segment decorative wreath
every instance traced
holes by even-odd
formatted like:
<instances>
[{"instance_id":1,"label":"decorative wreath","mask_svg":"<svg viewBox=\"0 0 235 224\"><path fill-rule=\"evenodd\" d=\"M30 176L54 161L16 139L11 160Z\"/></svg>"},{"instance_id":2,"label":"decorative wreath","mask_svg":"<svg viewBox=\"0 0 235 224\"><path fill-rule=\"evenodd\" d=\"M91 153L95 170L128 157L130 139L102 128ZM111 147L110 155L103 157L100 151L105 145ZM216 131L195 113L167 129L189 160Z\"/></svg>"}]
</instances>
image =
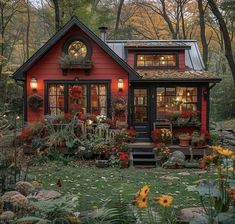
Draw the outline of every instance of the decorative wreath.
<instances>
[{"instance_id":1,"label":"decorative wreath","mask_svg":"<svg viewBox=\"0 0 235 224\"><path fill-rule=\"evenodd\" d=\"M83 92L83 90L81 86L80 86L74 85L76 86L72 86L71 89L70 95L72 98L76 98L77 99L81 97Z\"/></svg>"},{"instance_id":2,"label":"decorative wreath","mask_svg":"<svg viewBox=\"0 0 235 224\"><path fill-rule=\"evenodd\" d=\"M32 110L30 111L36 112L40 110L42 108L43 104L43 98L40 96L36 94L31 95L28 99L28 107Z\"/></svg>"}]
</instances>

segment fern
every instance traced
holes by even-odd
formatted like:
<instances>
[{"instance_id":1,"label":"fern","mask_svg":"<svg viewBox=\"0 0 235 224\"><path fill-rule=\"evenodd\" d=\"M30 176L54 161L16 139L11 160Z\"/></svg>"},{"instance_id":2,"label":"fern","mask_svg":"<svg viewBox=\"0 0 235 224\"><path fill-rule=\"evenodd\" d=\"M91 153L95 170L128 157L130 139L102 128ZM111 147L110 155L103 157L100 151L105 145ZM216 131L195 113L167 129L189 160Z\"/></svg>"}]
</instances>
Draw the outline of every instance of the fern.
<instances>
[{"instance_id":1,"label":"fern","mask_svg":"<svg viewBox=\"0 0 235 224\"><path fill-rule=\"evenodd\" d=\"M25 222L25 223L29 222L36 223L40 222L47 223L49 224L50 222L49 220L33 216L26 216L28 217L24 217L19 219L17 219L14 223L18 224L16 223L21 223Z\"/></svg>"},{"instance_id":2,"label":"fern","mask_svg":"<svg viewBox=\"0 0 235 224\"><path fill-rule=\"evenodd\" d=\"M135 214L137 218L137 223L140 224L153 224L162 223L162 220L160 215L150 207L149 208L143 209L137 209ZM164 224L166 224L165 222Z\"/></svg>"}]
</instances>

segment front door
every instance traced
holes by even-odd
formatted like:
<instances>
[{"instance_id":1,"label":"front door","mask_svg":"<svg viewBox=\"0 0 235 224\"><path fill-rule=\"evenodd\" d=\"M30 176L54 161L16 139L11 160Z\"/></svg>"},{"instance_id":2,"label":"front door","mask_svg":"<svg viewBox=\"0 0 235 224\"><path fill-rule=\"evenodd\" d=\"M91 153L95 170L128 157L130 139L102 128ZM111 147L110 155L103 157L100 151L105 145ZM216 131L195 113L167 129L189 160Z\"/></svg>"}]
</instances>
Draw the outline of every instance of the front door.
<instances>
[{"instance_id":1,"label":"front door","mask_svg":"<svg viewBox=\"0 0 235 224\"><path fill-rule=\"evenodd\" d=\"M131 122L137 132L137 138L144 139L149 139L151 135L151 131L152 129L151 125L154 119L155 119L154 115L155 111L154 94L151 93L151 88L147 86L145 87L134 86L136 87L132 87L131 94Z\"/></svg>"}]
</instances>

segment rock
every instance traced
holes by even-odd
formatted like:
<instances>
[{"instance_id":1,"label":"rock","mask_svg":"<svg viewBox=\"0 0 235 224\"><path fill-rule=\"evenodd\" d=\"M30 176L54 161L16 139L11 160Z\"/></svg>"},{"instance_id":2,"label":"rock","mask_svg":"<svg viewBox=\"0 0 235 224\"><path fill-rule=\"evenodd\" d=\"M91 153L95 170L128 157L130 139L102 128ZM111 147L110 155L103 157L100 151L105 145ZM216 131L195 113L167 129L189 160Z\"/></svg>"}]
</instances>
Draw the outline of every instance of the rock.
<instances>
[{"instance_id":1,"label":"rock","mask_svg":"<svg viewBox=\"0 0 235 224\"><path fill-rule=\"evenodd\" d=\"M60 197L61 197L61 193L58 192L53 190L42 190L38 192L38 193L34 198L40 201L45 200L54 199Z\"/></svg>"},{"instance_id":2,"label":"rock","mask_svg":"<svg viewBox=\"0 0 235 224\"><path fill-rule=\"evenodd\" d=\"M170 167L174 168L174 166L179 167L184 166L185 164L185 156L183 152L179 151L174 151L169 158L163 165L163 167L168 168L172 168Z\"/></svg>"},{"instance_id":3,"label":"rock","mask_svg":"<svg viewBox=\"0 0 235 224\"><path fill-rule=\"evenodd\" d=\"M180 211L179 219L185 223L189 223L192 220L196 218L200 218L204 216L206 216L204 209L201 207L193 207L191 208L185 208Z\"/></svg>"},{"instance_id":4,"label":"rock","mask_svg":"<svg viewBox=\"0 0 235 224\"><path fill-rule=\"evenodd\" d=\"M199 180L192 182L195 184L199 184L203 182L207 181L207 179L199 179Z\"/></svg>"},{"instance_id":5,"label":"rock","mask_svg":"<svg viewBox=\"0 0 235 224\"><path fill-rule=\"evenodd\" d=\"M15 215L16 214L11 211L6 211L4 212L0 215L0 220L5 221L9 221L14 219Z\"/></svg>"},{"instance_id":6,"label":"rock","mask_svg":"<svg viewBox=\"0 0 235 224\"><path fill-rule=\"evenodd\" d=\"M170 181L174 180L178 180L177 181L181 179L178 177L171 176L165 175L159 178L165 180L170 180Z\"/></svg>"},{"instance_id":7,"label":"rock","mask_svg":"<svg viewBox=\"0 0 235 224\"><path fill-rule=\"evenodd\" d=\"M224 130L223 129L223 125L220 123L216 123L215 126L215 130L220 131Z\"/></svg>"},{"instance_id":8,"label":"rock","mask_svg":"<svg viewBox=\"0 0 235 224\"><path fill-rule=\"evenodd\" d=\"M200 171L196 171L193 173L199 175L204 174L208 172L205 170L198 170Z\"/></svg>"},{"instance_id":9,"label":"rock","mask_svg":"<svg viewBox=\"0 0 235 224\"><path fill-rule=\"evenodd\" d=\"M181 172L179 173L177 174L179 175L184 176L188 176L192 175L188 172Z\"/></svg>"},{"instance_id":10,"label":"rock","mask_svg":"<svg viewBox=\"0 0 235 224\"><path fill-rule=\"evenodd\" d=\"M24 181L20 181L16 183L16 185L15 190L19 192L25 196L28 196L35 188L31 183Z\"/></svg>"},{"instance_id":11,"label":"rock","mask_svg":"<svg viewBox=\"0 0 235 224\"><path fill-rule=\"evenodd\" d=\"M235 139L233 140L229 140L227 141L229 145L235 146Z\"/></svg>"},{"instance_id":12,"label":"rock","mask_svg":"<svg viewBox=\"0 0 235 224\"><path fill-rule=\"evenodd\" d=\"M4 206L5 203L9 203L13 205L14 206L20 207L21 208L25 208L29 206L29 202L27 198L23 195L20 193L16 191L10 191L8 192L7 192L1 197L0 198L1 205Z\"/></svg>"}]
</instances>

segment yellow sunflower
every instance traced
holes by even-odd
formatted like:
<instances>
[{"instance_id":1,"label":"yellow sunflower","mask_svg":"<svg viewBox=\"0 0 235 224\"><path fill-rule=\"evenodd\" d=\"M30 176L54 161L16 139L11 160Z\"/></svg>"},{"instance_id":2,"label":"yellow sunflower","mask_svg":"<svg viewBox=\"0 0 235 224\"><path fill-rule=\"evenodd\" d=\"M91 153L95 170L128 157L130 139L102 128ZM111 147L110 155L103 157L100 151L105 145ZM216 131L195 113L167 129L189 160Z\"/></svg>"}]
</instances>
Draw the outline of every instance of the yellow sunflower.
<instances>
[{"instance_id":1,"label":"yellow sunflower","mask_svg":"<svg viewBox=\"0 0 235 224\"><path fill-rule=\"evenodd\" d=\"M168 195L161 195L163 196L159 197L159 201L158 201L161 206L165 208L170 207L173 202L173 197Z\"/></svg>"},{"instance_id":2,"label":"yellow sunflower","mask_svg":"<svg viewBox=\"0 0 235 224\"><path fill-rule=\"evenodd\" d=\"M147 208L147 202L149 190L150 190L148 185L143 185L145 186L141 188L136 195L134 201L133 199L132 204L142 209L145 208Z\"/></svg>"},{"instance_id":3,"label":"yellow sunflower","mask_svg":"<svg viewBox=\"0 0 235 224\"><path fill-rule=\"evenodd\" d=\"M140 198L138 201L137 199L137 206L142 209L147 208L147 197L142 197L144 198Z\"/></svg>"},{"instance_id":4,"label":"yellow sunflower","mask_svg":"<svg viewBox=\"0 0 235 224\"><path fill-rule=\"evenodd\" d=\"M221 155L228 157L232 156L233 155L233 151L229 149L224 149L221 151Z\"/></svg>"},{"instance_id":5,"label":"yellow sunflower","mask_svg":"<svg viewBox=\"0 0 235 224\"><path fill-rule=\"evenodd\" d=\"M147 197L148 193L149 193L150 189L148 185L144 185L140 190L138 193L138 195L140 195L142 197Z\"/></svg>"}]
</instances>

